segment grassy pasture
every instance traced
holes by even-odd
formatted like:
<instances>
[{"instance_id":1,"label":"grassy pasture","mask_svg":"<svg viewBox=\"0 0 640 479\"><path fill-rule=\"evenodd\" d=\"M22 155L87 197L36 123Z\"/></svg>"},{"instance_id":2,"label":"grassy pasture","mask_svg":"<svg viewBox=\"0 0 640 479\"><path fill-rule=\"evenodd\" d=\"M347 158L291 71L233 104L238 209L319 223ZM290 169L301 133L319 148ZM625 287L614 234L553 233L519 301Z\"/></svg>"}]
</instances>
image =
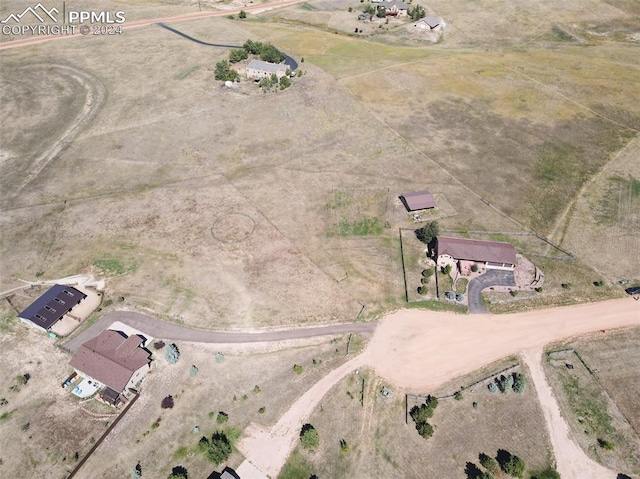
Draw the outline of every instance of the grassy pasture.
<instances>
[{"instance_id":1,"label":"grassy pasture","mask_svg":"<svg viewBox=\"0 0 640 479\"><path fill-rule=\"evenodd\" d=\"M320 477L384 477L389 476L438 478L443 477L463 477L466 461L478 462L478 453L483 452L493 455L498 448L508 449L524 459L529 471L546 467L552 458L541 412L534 392L529 388L522 394L491 394L483 385L464 392L462 400L442 400L430 422L435 428L434 436L426 441L418 435L412 423L405 424L405 396L370 372L361 370L359 376L350 375L333 388L308 420L319 431L320 445L313 455L299 448L291 457L285 469L286 474L295 469L312 472ZM462 384L469 384L504 367L501 361L443 386L440 390L444 394L451 394ZM385 385L395 391L392 399L382 397L379 390ZM363 378L365 378L364 406L359 401ZM347 454L340 447L341 438L350 446ZM280 479L297 476L280 474ZM479 404L478 410L472 407L473 401Z\"/></svg>"},{"instance_id":2,"label":"grassy pasture","mask_svg":"<svg viewBox=\"0 0 640 479\"><path fill-rule=\"evenodd\" d=\"M583 359L584 365L575 353L565 352L550 354L544 364L547 375L575 437L583 449L593 458L607 467L633 475L640 473L640 463L637 453L640 443L638 432L638 408L636 398L639 392L637 385L640 360L640 329L626 329L594 333L578 339L550 346L549 351L571 348ZM614 444L613 450L608 451L598 445L598 438ZM568 369L565 363L571 363L574 369Z\"/></svg>"}]
</instances>

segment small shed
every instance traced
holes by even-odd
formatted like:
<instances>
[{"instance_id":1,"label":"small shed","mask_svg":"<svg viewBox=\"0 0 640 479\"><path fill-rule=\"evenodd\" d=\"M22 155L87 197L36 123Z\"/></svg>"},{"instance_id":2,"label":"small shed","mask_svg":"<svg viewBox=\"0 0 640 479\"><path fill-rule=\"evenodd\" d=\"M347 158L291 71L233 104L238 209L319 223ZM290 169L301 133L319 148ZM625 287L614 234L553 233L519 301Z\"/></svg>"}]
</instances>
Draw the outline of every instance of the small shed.
<instances>
[{"instance_id":1,"label":"small shed","mask_svg":"<svg viewBox=\"0 0 640 479\"><path fill-rule=\"evenodd\" d=\"M401 200L409 212L414 211L435 208L435 202L432 194L427 191L423 190L413 192L405 193L400 196Z\"/></svg>"}]
</instances>

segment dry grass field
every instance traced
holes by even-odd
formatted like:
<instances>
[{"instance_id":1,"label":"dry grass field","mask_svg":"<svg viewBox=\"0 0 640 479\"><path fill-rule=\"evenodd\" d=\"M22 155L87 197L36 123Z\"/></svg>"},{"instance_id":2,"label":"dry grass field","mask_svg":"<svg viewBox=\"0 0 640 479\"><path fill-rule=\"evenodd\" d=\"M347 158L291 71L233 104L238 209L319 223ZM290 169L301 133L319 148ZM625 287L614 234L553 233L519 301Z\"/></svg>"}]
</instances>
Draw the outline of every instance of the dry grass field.
<instances>
[{"instance_id":1,"label":"dry grass field","mask_svg":"<svg viewBox=\"0 0 640 479\"><path fill-rule=\"evenodd\" d=\"M146 477L165 477L173 466L181 464L189 469L191 478L205 479L216 467L195 452L198 439L218 428L224 428L237 436L251 421L267 426L275 422L294 400L329 371L346 360L346 337L253 345L252 346L179 344L181 355L177 365L168 365L160 352L155 354L151 372L143 384L140 398L80 471L77 477L126 477L139 461ZM0 476L13 478L28 469L30 477L60 479L76 466L75 452L82 458L114 418L114 410L93 400L82 404L60 385L73 370L67 365L70 357L55 346L54 341L13 320L5 302L2 307L0 371L3 388L0 397L8 402L0 407ZM350 354L362 349L363 340L355 335L350 342ZM160 401L168 395L175 397L175 407L161 410ZM229 414L229 422L220 426L215 422L218 410ZM16 376L30 374L27 385L21 385ZM229 460L236 467L243 459L236 453ZM217 351L224 352L224 362L218 363L214 358ZM299 375L292 370L294 364L301 364L305 370ZM191 376L188 371L193 363L198 367L197 376ZM193 434L193 426L199 426L200 434ZM152 427L159 417L159 428Z\"/></svg>"},{"instance_id":2,"label":"dry grass field","mask_svg":"<svg viewBox=\"0 0 640 479\"><path fill-rule=\"evenodd\" d=\"M193 43L155 25L126 31L123 36L73 38L3 51L0 61L1 148L0 153L0 290L14 288L22 280L51 279L88 271L107 278L107 298L125 297L125 306L202 328L246 330L370 319L405 303L397 228L411 221L393 208L399 192L426 188L443 200L440 228L473 231L533 231L551 236L578 256L570 263L551 257L530 257L546 274L543 294L490 305L496 311L602 299L623 293L610 287L615 280L633 277L639 243L637 187L637 133L640 128L639 83L637 1L579 2L446 2L438 0L427 7L449 23L442 42L424 46L397 28L362 39L334 32L352 29L346 4L313 1L244 22L215 17L170 25L204 42L240 44L249 38L271 42L299 60L304 73L289 89L266 95L249 82L228 90L213 79L214 63L227 57L227 51ZM229 426L240 430L251 420L272 421L326 369L342 361L329 343L312 348L227 358L224 364L209 363L214 350L183 345L183 360L174 368L158 363L148 380L144 396L84 470L85 477L127 474L139 459L147 475L160 477L180 462L204 474L206 463L189 453L198 438L190 431L198 424L204 434L214 429L206 413L224 408L230 413ZM440 466L456 474L486 445L511 448L532 465L542 467L550 460L540 414L530 395L498 397L477 390L461 402L443 402L436 416L437 435L427 443L402 422L401 397L389 401L378 394L380 383L370 374L364 409L346 395L355 387L345 380L318 412L321 437L341 434L353 447L348 458L340 456L338 438L307 461L336 475L404 473L408 478ZM57 477L66 471L76 449L81 453L107 421L79 420L76 404L60 388L69 359L42 336L11 325L9 305L2 303L2 376L7 404L1 409L3 471L16 471L25 457L34 476ZM126 11L128 21L197 12L199 1L86 2L86 7ZM492 421L495 417L515 419L519 407L530 414L514 429ZM467 443L457 443L459 416L471 421ZM176 409L161 412L158 403L165 394L177 394ZM19 393L8 389L17 374L33 375ZM241 3L201 2L203 9L241 7ZM293 362L304 362L306 372L298 378L290 370ZM0 16L14 10L18 2L0 4ZM193 363L203 364L196 379L186 373ZM311 358L323 356L323 365L307 367ZM59 448L45 449L51 437L58 437ZM470 408L471 395L479 397L480 410ZM596 289L591 283L601 278L609 285ZM149 429L158 416L163 418L156 430ZM532 251L535 247L523 241L519 248ZM261 395L250 392L259 382ZM123 453L122 441L133 446Z\"/></svg>"},{"instance_id":3,"label":"dry grass field","mask_svg":"<svg viewBox=\"0 0 640 479\"><path fill-rule=\"evenodd\" d=\"M637 453L640 448L640 411L637 398L640 393L638 385L640 370L640 329L626 329L594 333L575 340L549 346L547 351L569 350L548 355L544 365L548 378L574 436L583 449L594 459L607 467L633 476L640 473L640 458ZM600 446L598 440L604 440L614 445L612 451ZM570 370L566 364L570 364L574 367Z\"/></svg>"},{"instance_id":4,"label":"dry grass field","mask_svg":"<svg viewBox=\"0 0 640 479\"><path fill-rule=\"evenodd\" d=\"M77 462L75 454L80 458L89 450L92 444L103 433L114 417L112 409L93 402L81 404L69 391L62 388L61 384L72 371L68 364L69 356L56 347L53 340L22 325L16 319L8 320L12 312L3 302L1 313L3 321L0 327L0 381L2 385L0 397L7 401L0 409L0 477L16 477L26 474L31 477L58 479L65 476L65 471L71 470ZM26 374L30 375L26 385L18 378Z\"/></svg>"},{"instance_id":5,"label":"dry grass field","mask_svg":"<svg viewBox=\"0 0 640 479\"><path fill-rule=\"evenodd\" d=\"M435 427L433 438L426 440L419 436L411 419L405 424L405 396L396 390L393 398L383 397L380 392L382 387L388 385L368 371L360 371L358 375L352 375L340 382L324 399L309 421L319 431L320 447L312 454L298 446L279 478L284 479L309 476L295 475L295 471L304 468L320 477L344 478L349 477L363 477L378 478L394 476L403 477L447 478L465 477L464 470L468 461L478 464L478 455L481 451L493 456L499 448L506 449L524 459L529 472L550 465L553 459L541 411L534 392L529 388L522 394L490 393L484 385L476 386L473 391L465 391L461 400L442 399L430 423ZM437 391L436 395L451 395L462 385L468 385L512 364L514 360L505 360L488 366L465 377L454 380ZM345 440L349 447L348 453L341 452L340 439ZM364 406L359 402L364 377ZM478 409L471 407L474 402L478 403Z\"/></svg>"}]
</instances>

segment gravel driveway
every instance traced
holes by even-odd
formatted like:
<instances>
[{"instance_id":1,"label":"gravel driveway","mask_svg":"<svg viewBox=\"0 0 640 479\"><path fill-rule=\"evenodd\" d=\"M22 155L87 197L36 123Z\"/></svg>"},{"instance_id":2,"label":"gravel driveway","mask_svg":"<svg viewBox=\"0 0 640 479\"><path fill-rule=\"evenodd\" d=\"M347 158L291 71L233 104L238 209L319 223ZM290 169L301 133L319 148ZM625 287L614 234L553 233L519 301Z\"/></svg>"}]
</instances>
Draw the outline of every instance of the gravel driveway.
<instances>
[{"instance_id":1,"label":"gravel driveway","mask_svg":"<svg viewBox=\"0 0 640 479\"><path fill-rule=\"evenodd\" d=\"M493 270L488 270L487 272L477 278L470 281L468 288L468 307L469 313L487 313L482 301L481 291L492 286L516 286L514 275L513 271Z\"/></svg>"},{"instance_id":2,"label":"gravel driveway","mask_svg":"<svg viewBox=\"0 0 640 479\"><path fill-rule=\"evenodd\" d=\"M116 321L126 324L155 338L173 341L184 341L204 343L247 343L269 341L277 341L329 335L336 335L352 333L359 333L366 334L373 333L378 323L373 322L341 324L315 327L263 332L220 332L194 329L135 312L125 311L117 311L108 314L91 326L63 344L63 348L74 352L86 341L98 335Z\"/></svg>"}]
</instances>

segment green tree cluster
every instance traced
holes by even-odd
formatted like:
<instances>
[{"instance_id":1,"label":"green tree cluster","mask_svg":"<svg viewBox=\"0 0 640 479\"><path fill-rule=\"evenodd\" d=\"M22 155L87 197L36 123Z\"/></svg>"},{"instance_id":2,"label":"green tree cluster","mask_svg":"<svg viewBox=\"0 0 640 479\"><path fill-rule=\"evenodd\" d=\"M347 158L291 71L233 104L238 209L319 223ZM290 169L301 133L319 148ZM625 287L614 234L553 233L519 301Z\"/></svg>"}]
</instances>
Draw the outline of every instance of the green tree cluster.
<instances>
[{"instance_id":1,"label":"green tree cluster","mask_svg":"<svg viewBox=\"0 0 640 479\"><path fill-rule=\"evenodd\" d=\"M417 5L413 8L408 8L407 13L407 15L412 19L410 20L416 21L426 16L426 13L424 8L420 5Z\"/></svg>"},{"instance_id":2,"label":"green tree cluster","mask_svg":"<svg viewBox=\"0 0 640 479\"><path fill-rule=\"evenodd\" d=\"M500 467L503 472L512 476L513 477L521 478L524 476L525 464L523 460L517 456L503 449L499 449L497 452L496 459Z\"/></svg>"},{"instance_id":3,"label":"green tree cluster","mask_svg":"<svg viewBox=\"0 0 640 479\"><path fill-rule=\"evenodd\" d=\"M198 447L199 451L203 453L211 462L217 465L226 461L232 452L232 447L231 443L223 431L215 431L210 438L202 437L199 442Z\"/></svg>"},{"instance_id":4,"label":"green tree cluster","mask_svg":"<svg viewBox=\"0 0 640 479\"><path fill-rule=\"evenodd\" d=\"M427 439L433 435L434 431L433 427L428 423L428 419L432 417L435 410L438 405L438 401L436 397L429 395L426 399L425 403L419 406L415 406L410 410L410 415L414 422L417 431L423 438Z\"/></svg>"},{"instance_id":5,"label":"green tree cluster","mask_svg":"<svg viewBox=\"0 0 640 479\"><path fill-rule=\"evenodd\" d=\"M428 221L423 227L416 230L415 233L417 238L422 242L426 244L430 244L432 240L438 236L439 232L439 226L437 221Z\"/></svg>"},{"instance_id":6,"label":"green tree cluster","mask_svg":"<svg viewBox=\"0 0 640 479\"><path fill-rule=\"evenodd\" d=\"M261 60L272 63L280 63L285 59L285 55L272 44L268 43L255 42L251 40L247 40L243 45L243 49L249 54L258 55Z\"/></svg>"},{"instance_id":7,"label":"green tree cluster","mask_svg":"<svg viewBox=\"0 0 640 479\"><path fill-rule=\"evenodd\" d=\"M230 68L229 61L223 60L215 64L214 77L216 80L225 81L235 81L239 76L238 72L234 69Z\"/></svg>"},{"instance_id":8,"label":"green tree cluster","mask_svg":"<svg viewBox=\"0 0 640 479\"><path fill-rule=\"evenodd\" d=\"M242 49L232 49L229 54L229 62L232 63L237 63L248 58L248 53L244 48Z\"/></svg>"}]
</instances>

